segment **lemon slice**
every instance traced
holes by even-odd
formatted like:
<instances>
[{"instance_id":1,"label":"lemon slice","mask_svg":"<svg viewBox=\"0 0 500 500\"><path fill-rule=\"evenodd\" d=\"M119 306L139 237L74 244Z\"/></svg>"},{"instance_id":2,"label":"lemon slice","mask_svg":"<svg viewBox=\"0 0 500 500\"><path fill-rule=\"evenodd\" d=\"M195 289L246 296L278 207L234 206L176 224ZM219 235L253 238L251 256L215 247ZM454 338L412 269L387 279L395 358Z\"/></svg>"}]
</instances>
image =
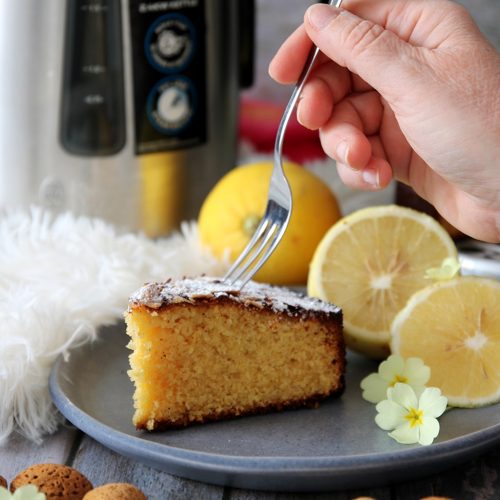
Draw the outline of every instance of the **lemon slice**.
<instances>
[{"instance_id":1,"label":"lemon slice","mask_svg":"<svg viewBox=\"0 0 500 500\"><path fill-rule=\"evenodd\" d=\"M308 275L308 294L339 305L343 308L345 337L348 347L374 358L384 358L389 354L390 326L395 316L404 306L413 293L434 281L426 276L427 269L439 267L445 258L457 256L456 246L450 236L436 220L425 214L411 209L394 205L364 208L340 220L324 236L315 252Z\"/></svg>"},{"instance_id":2,"label":"lemon slice","mask_svg":"<svg viewBox=\"0 0 500 500\"><path fill-rule=\"evenodd\" d=\"M467 407L483 406L500 400L500 282L488 279L475 277L461 277L431 285L417 292L395 318L391 330L391 348L393 352L404 357L419 356L431 369L431 378L428 385L439 387L452 406Z\"/></svg>"}]
</instances>

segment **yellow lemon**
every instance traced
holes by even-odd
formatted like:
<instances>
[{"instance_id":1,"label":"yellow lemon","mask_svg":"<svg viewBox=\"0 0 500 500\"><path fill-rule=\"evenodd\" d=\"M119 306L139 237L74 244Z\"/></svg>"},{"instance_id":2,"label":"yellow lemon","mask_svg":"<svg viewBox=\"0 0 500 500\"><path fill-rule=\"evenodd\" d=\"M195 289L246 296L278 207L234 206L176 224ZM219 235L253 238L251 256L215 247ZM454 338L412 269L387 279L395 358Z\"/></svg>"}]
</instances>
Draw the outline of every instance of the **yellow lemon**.
<instances>
[{"instance_id":1,"label":"yellow lemon","mask_svg":"<svg viewBox=\"0 0 500 500\"><path fill-rule=\"evenodd\" d=\"M393 319L414 292L434 282L425 272L430 268L438 268L445 258L457 257L457 251L453 240L437 221L429 216L415 210L394 205L387 205L362 209L338 221L326 234L318 246L311 264L308 280L308 294L339 305L343 309L345 338L348 347L374 358L385 358L389 353L390 327Z\"/></svg>"},{"instance_id":2,"label":"yellow lemon","mask_svg":"<svg viewBox=\"0 0 500 500\"><path fill-rule=\"evenodd\" d=\"M296 164L285 161L284 169L292 190L293 208L289 224L281 242L270 258L257 274L254 279L265 282L283 285L306 284L309 264L317 245L325 233L340 217L340 212L335 195L325 183L311 172ZM273 164L269 161L240 166L232 170L221 179L208 195L200 211L198 222L201 241L218 257L224 256L225 252L229 252L230 259L234 260L246 246L264 214Z\"/></svg>"},{"instance_id":3,"label":"yellow lemon","mask_svg":"<svg viewBox=\"0 0 500 500\"><path fill-rule=\"evenodd\" d=\"M433 284L415 293L394 319L391 329L391 351L404 357L419 357L432 369L429 385L439 387L451 406L468 407L483 406L500 400L500 282L489 279L474 277L459 277L454 279Z\"/></svg>"}]
</instances>

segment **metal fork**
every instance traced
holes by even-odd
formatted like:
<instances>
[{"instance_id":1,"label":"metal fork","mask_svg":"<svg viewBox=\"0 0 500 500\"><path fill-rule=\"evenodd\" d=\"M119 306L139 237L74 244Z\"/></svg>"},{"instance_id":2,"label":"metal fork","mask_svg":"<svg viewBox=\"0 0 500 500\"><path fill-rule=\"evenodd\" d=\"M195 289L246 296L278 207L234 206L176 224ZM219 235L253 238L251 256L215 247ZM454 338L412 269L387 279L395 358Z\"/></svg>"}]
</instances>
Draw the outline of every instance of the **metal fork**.
<instances>
[{"instance_id":1,"label":"metal fork","mask_svg":"<svg viewBox=\"0 0 500 500\"><path fill-rule=\"evenodd\" d=\"M304 84L310 73L319 52L318 48L314 47L309 54L301 74L283 114L277 133L274 148L274 163L269 187L268 200L265 213L251 239L247 245L232 265L224 277L224 281L234 285L237 281L241 289L257 273L277 247L284 234L289 222L292 210L292 193L284 172L282 162L282 148L287 125L302 91ZM329 5L341 6L342 0L329 0Z\"/></svg>"}]
</instances>

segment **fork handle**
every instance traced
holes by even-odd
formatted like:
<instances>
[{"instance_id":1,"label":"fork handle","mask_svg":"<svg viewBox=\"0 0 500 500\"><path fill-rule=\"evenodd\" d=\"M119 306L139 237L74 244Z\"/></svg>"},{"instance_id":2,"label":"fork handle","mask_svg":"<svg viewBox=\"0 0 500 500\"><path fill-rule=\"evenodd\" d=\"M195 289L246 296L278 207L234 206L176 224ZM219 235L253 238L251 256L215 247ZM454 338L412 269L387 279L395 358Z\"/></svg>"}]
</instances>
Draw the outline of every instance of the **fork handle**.
<instances>
[{"instance_id":1,"label":"fork handle","mask_svg":"<svg viewBox=\"0 0 500 500\"><path fill-rule=\"evenodd\" d=\"M282 152L282 148L284 140L284 132L302 91L304 84L309 76L320 51L318 47L314 46L310 51L307 58L300 76L289 100L284 112L278 128L277 135L278 139L275 144L274 154L275 160L280 159ZM336 7L340 7L342 0L331 0L327 3Z\"/></svg>"}]
</instances>

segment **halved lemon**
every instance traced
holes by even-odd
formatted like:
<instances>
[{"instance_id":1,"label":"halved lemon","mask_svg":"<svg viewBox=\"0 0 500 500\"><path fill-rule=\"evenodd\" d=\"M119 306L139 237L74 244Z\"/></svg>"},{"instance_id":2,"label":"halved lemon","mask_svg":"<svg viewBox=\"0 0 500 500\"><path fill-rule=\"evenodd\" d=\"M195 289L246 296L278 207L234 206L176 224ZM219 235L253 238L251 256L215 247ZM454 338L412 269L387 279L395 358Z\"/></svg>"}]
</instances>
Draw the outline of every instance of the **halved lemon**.
<instances>
[{"instance_id":1,"label":"halved lemon","mask_svg":"<svg viewBox=\"0 0 500 500\"><path fill-rule=\"evenodd\" d=\"M308 294L339 305L343 309L345 338L348 347L374 358L385 358L389 354L390 326L395 316L404 306L413 293L434 281L426 276L426 269L439 267L445 258L457 256L456 246L450 236L436 220L426 214L407 208L394 205L364 208L340 220L325 235L315 251L308 277Z\"/></svg>"},{"instance_id":2,"label":"halved lemon","mask_svg":"<svg viewBox=\"0 0 500 500\"><path fill-rule=\"evenodd\" d=\"M431 369L431 378L428 385L439 387L451 406L466 407L476 407L500 401L500 282L490 279L474 277L459 277L448 281L440 282L423 289L414 294L407 304L396 316L391 328L391 351L404 357L420 357Z\"/></svg>"}]
</instances>

